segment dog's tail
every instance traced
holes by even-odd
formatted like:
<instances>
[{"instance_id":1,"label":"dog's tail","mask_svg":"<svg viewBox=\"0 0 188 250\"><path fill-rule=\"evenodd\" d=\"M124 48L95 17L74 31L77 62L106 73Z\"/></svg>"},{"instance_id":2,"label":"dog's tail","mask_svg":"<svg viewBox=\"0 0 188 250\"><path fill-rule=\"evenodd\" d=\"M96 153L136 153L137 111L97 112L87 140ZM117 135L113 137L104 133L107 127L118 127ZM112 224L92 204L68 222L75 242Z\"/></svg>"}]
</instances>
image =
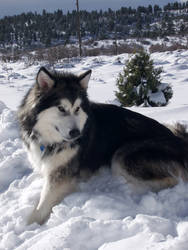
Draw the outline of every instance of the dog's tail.
<instances>
[{"instance_id":1,"label":"dog's tail","mask_svg":"<svg viewBox=\"0 0 188 250\"><path fill-rule=\"evenodd\" d=\"M172 132L178 137L181 138L188 143L188 135L187 126L183 124L177 123L176 124L174 127Z\"/></svg>"},{"instance_id":2,"label":"dog's tail","mask_svg":"<svg viewBox=\"0 0 188 250\"><path fill-rule=\"evenodd\" d=\"M176 123L175 125L164 124L167 128L171 130L173 134L182 139L188 143L188 126L185 125L180 123Z\"/></svg>"},{"instance_id":3,"label":"dog's tail","mask_svg":"<svg viewBox=\"0 0 188 250\"><path fill-rule=\"evenodd\" d=\"M177 123L173 126L167 126L173 133L173 134L179 138L181 138L184 142L184 144L182 148L182 154L181 156L184 163L183 165L183 169L181 166L181 170L182 174L180 175L183 180L188 181L188 126L184 124L178 123Z\"/></svg>"}]
</instances>

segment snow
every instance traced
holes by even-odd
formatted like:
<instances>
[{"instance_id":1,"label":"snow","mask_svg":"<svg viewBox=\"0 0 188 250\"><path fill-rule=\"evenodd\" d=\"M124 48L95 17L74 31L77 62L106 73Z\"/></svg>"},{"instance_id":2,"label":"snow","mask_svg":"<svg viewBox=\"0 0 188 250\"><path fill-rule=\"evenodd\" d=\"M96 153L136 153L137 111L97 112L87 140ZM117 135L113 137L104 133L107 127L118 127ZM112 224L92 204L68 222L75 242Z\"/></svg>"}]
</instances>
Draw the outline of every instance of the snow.
<instances>
[{"instance_id":1,"label":"snow","mask_svg":"<svg viewBox=\"0 0 188 250\"><path fill-rule=\"evenodd\" d=\"M41 226L34 224L27 226L26 220L39 198L43 180L35 173L31 169L19 135L19 131L15 112L22 98L33 82L40 65L36 64L29 67L23 62L0 64L0 103L0 250L50 249L79 250L147 250L188 250L188 184L181 183L174 187L163 190L158 193L148 192L137 192L121 177L112 176L110 170L103 168L98 175L79 185L80 189L76 192L68 196L58 205L53 208L53 212L47 222ZM164 107L132 107L131 109L156 119L161 122L172 124L178 121L188 125L188 100L187 96L188 90L188 51L174 51L176 52L155 53L151 55L156 66L163 66L164 71L161 77L164 83L171 84L174 94L168 105ZM85 70L92 69L92 75L88 91L90 99L100 102L113 103L118 103L115 97L116 84L116 78L122 70L124 62L130 57L126 54L116 56L105 56L84 58L80 60L69 60L58 66L58 70L70 70L75 73L79 73ZM11 68L10 72L5 68Z\"/></svg>"},{"instance_id":2,"label":"snow","mask_svg":"<svg viewBox=\"0 0 188 250\"><path fill-rule=\"evenodd\" d=\"M155 93L149 93L148 97L149 97L150 102L157 104L158 106L165 105L166 103L166 99L162 91L159 91Z\"/></svg>"},{"instance_id":3,"label":"snow","mask_svg":"<svg viewBox=\"0 0 188 250\"><path fill-rule=\"evenodd\" d=\"M168 47L169 47L175 44L184 45L186 46L187 44L187 40L186 36L167 36L164 38L158 38L154 39L146 38L141 39L131 38L125 39L127 40L119 39L118 38L117 43L119 46L124 45L128 45L131 47L135 45L143 46L144 48L145 49L149 51L150 46L153 45L164 45ZM107 40L103 40L95 41L95 42L88 45L85 45L85 47L89 49L94 48L107 48L111 46L114 46L114 39L105 39ZM182 20L180 20L178 24L178 22L174 23L175 27L181 26L180 25ZM150 25L155 27L157 25L159 29L160 27L160 25L158 23L154 23Z\"/></svg>"}]
</instances>

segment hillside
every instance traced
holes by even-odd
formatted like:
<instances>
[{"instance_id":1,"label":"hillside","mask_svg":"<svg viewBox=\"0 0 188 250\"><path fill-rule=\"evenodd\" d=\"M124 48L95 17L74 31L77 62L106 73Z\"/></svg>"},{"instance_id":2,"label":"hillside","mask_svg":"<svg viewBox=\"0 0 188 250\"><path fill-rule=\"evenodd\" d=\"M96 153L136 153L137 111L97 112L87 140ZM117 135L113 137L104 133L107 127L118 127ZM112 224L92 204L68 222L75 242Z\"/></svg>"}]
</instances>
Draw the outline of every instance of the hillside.
<instances>
[{"instance_id":1,"label":"hillside","mask_svg":"<svg viewBox=\"0 0 188 250\"><path fill-rule=\"evenodd\" d=\"M108 9L108 11L93 11L89 12L84 10L80 11L81 28L82 42L87 44L88 40L92 45L96 41L108 39L121 39L125 40L131 38L152 38L150 39L164 38L168 36L186 36L188 32L188 2L180 3L176 2L174 3L168 4L162 8L157 5L145 7L140 6L136 9L129 7L121 7L119 10L115 11ZM63 13L63 10L58 10L53 13L49 13L43 10L42 14L34 13L30 12L8 17L9 16L0 19L0 51L4 53L17 52L29 51L35 49L43 48L61 45L65 47L69 44L75 44L77 41L77 15L76 11L65 13Z\"/></svg>"}]
</instances>

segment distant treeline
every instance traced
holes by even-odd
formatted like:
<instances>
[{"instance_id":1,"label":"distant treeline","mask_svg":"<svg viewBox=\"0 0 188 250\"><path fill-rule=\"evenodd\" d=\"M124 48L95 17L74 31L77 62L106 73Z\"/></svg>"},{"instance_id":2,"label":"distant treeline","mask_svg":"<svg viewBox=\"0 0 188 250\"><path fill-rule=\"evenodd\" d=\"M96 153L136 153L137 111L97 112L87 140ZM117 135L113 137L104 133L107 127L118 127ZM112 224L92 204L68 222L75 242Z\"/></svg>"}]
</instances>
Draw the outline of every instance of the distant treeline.
<instances>
[{"instance_id":1,"label":"distant treeline","mask_svg":"<svg viewBox=\"0 0 188 250\"><path fill-rule=\"evenodd\" d=\"M96 41L96 40L111 39L144 38L152 38L163 37L173 35L183 35L188 34L188 2L181 3L176 2L174 3L169 3L162 8L157 5L150 5L147 7L139 6L138 8L124 7L116 11L109 8L107 11L93 11L89 12L84 10L80 10L81 28L82 39ZM28 50L49 47L57 45L65 45L77 42L77 14L76 10L64 14L62 10L58 10L53 13L49 13L43 10L42 14L34 13L30 12L12 16L6 16L0 20L0 48L2 52L13 47L19 50Z\"/></svg>"}]
</instances>

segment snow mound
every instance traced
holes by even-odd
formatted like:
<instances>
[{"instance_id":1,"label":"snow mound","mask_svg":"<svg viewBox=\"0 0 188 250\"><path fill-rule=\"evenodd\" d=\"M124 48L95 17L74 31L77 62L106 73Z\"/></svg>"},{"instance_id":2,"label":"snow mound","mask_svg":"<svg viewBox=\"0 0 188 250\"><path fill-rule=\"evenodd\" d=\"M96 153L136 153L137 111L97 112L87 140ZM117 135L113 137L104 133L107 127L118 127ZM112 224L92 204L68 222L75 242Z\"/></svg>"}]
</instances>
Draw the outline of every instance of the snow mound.
<instances>
[{"instance_id":1,"label":"snow mound","mask_svg":"<svg viewBox=\"0 0 188 250\"><path fill-rule=\"evenodd\" d=\"M85 183L80 183L80 191L67 196L61 203L53 208L53 212L45 225L41 226L34 224L26 227L25 223L27 218L39 198L42 182L34 173L29 175L25 173L22 179L13 181L7 190L0 198L0 249L16 250L35 249L45 250L55 249L88 250L136 249L140 250L145 249L172 249L177 250L184 249L188 241L188 237L186 231L188 228L188 209L188 195L187 190L188 186L182 183L171 189L167 189L157 193L153 193L149 192L142 195L133 192L122 177L113 177L109 170L102 170L99 175L93 177ZM7 210L7 201L9 205Z\"/></svg>"},{"instance_id":2,"label":"snow mound","mask_svg":"<svg viewBox=\"0 0 188 250\"><path fill-rule=\"evenodd\" d=\"M154 103L158 106L162 106L166 104L166 102L167 102L163 92L161 91L159 91L155 93L149 93L148 96L150 102L153 103Z\"/></svg>"},{"instance_id":3,"label":"snow mound","mask_svg":"<svg viewBox=\"0 0 188 250\"><path fill-rule=\"evenodd\" d=\"M18 73L14 73L16 72L12 73L9 75L9 79L24 79L27 77Z\"/></svg>"},{"instance_id":4,"label":"snow mound","mask_svg":"<svg viewBox=\"0 0 188 250\"><path fill-rule=\"evenodd\" d=\"M16 179L19 178L23 177L23 176L27 171L28 173L28 163L26 159L26 154L22 148L22 143L19 137L18 124L17 124L15 112L10 110L6 106L3 102L0 102L0 192L1 192L6 189L11 182Z\"/></svg>"}]
</instances>

